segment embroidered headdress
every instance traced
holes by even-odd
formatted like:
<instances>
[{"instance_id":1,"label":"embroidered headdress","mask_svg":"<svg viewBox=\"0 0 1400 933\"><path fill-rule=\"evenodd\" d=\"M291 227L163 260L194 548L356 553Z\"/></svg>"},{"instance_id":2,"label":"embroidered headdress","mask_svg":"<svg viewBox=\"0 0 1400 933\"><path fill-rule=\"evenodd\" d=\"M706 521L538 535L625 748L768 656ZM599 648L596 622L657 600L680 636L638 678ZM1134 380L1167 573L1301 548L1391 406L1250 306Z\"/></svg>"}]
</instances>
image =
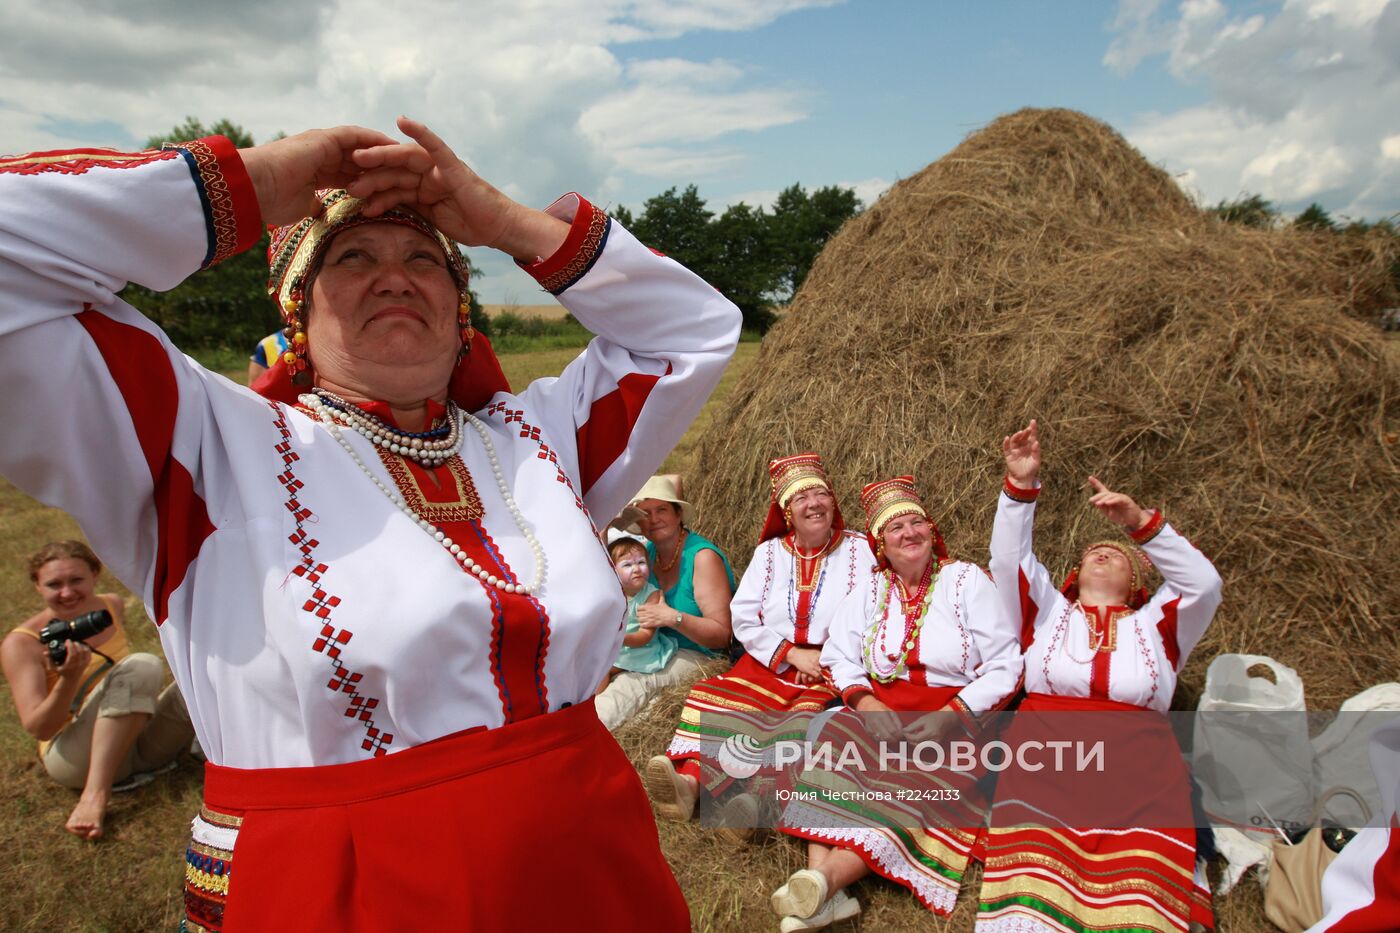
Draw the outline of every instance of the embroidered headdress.
<instances>
[{"instance_id":1,"label":"embroidered headdress","mask_svg":"<svg viewBox=\"0 0 1400 933\"><path fill-rule=\"evenodd\" d=\"M253 385L254 390L269 398L290 403L312 382L301 313L311 279L318 270L324 251L334 236L348 229L368 223L392 223L411 228L433 239L442 250L450 273L457 286L460 300L459 321L464 346L472 351L462 355L452 373L448 395L468 412L481 408L498 391L510 390L489 342L470 327L467 266L457 245L418 212L400 205L372 218L364 215L365 201L351 196L342 188L318 191L322 213L285 226L270 228L268 294L276 303L284 319L289 348Z\"/></svg>"},{"instance_id":2,"label":"embroidered headdress","mask_svg":"<svg viewBox=\"0 0 1400 933\"><path fill-rule=\"evenodd\" d=\"M769 461L769 470L772 492L769 511L760 536L760 542L793 531L788 518L788 507L792 499L799 493L812 488L820 487L832 492L822 459L815 453L808 452ZM833 492L833 540L840 536L844 528L844 523L839 507L835 502Z\"/></svg>"},{"instance_id":3,"label":"embroidered headdress","mask_svg":"<svg viewBox=\"0 0 1400 933\"><path fill-rule=\"evenodd\" d=\"M867 532L872 550L877 556L881 567L887 566L882 535L884 528L891 520L905 515L916 514L928 519L932 530L934 554L939 561L948 560L946 545L936 524L930 519L914 486L914 476L902 475L891 479L870 483L862 489L860 501L867 518Z\"/></svg>"},{"instance_id":4,"label":"embroidered headdress","mask_svg":"<svg viewBox=\"0 0 1400 933\"><path fill-rule=\"evenodd\" d=\"M1136 610L1146 603L1149 595L1146 586L1152 565L1146 554L1139 548L1121 541L1105 540L1092 543L1083 550L1080 561L1070 572L1061 587L1062 594L1072 602L1078 600L1078 579L1084 558L1093 550L1103 547L1112 548L1124 556L1128 563L1131 573L1127 603L1128 608Z\"/></svg>"}]
</instances>

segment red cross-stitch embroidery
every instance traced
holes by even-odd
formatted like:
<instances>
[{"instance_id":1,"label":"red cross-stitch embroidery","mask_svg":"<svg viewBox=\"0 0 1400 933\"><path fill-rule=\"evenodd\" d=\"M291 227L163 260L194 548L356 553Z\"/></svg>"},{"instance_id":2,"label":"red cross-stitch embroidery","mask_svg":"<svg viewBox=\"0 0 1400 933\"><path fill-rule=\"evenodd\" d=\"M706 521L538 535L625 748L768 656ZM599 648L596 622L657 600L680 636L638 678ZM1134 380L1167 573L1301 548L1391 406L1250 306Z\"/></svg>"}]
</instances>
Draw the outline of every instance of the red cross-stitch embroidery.
<instances>
[{"instance_id":1,"label":"red cross-stitch embroidery","mask_svg":"<svg viewBox=\"0 0 1400 933\"><path fill-rule=\"evenodd\" d=\"M570 478L559 463L557 454L541 437L541 429L525 421L525 411L509 408L506 402L493 402L483 412L488 416L500 414L506 424L516 423L520 425L519 433L521 438L535 441L540 446L538 457L549 461L556 468L556 481L566 486L572 495L577 508L592 522L591 515Z\"/></svg>"},{"instance_id":2,"label":"red cross-stitch embroidery","mask_svg":"<svg viewBox=\"0 0 1400 933\"><path fill-rule=\"evenodd\" d=\"M311 648L329 658L333 673L327 683L328 689L348 696L344 716L356 719L366 727L366 738L360 746L376 757L385 755L394 738L393 734L381 731L376 725L372 711L378 707L379 700L360 693L358 686L364 674L351 670L341 659L342 650L353 638L352 631L332 625L332 616L343 600L319 585L329 566L314 557L319 541L309 536L303 524L314 515L296 498L304 484L295 476L292 465L300 459L292 447L285 409L274 402L269 402L281 440L275 447L286 469L276 476L287 492L286 506L296 522L296 530L287 538L300 554L299 562L292 570L292 574L308 581L314 588L301 608L319 623Z\"/></svg>"}]
</instances>

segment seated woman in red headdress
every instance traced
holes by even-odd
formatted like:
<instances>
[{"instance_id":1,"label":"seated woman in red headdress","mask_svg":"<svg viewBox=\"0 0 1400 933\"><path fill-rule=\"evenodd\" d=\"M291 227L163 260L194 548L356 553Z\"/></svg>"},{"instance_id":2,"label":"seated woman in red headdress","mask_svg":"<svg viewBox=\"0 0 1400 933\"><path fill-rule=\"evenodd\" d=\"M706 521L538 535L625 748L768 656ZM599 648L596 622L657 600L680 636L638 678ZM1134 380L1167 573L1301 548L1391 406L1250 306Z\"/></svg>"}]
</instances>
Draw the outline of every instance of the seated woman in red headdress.
<instances>
[{"instance_id":1,"label":"seated woman in red headdress","mask_svg":"<svg viewBox=\"0 0 1400 933\"><path fill-rule=\"evenodd\" d=\"M1193 877L1196 853L1187 774L1165 716L1182 666L1204 632L1221 600L1221 579L1212 564L1156 512L1147 510L1090 476L1090 504L1127 532L1135 544L1104 540L1090 545L1060 589L1033 553L1032 534L1041 460L1036 422L1003 440L1007 476L992 531L991 567L1001 599L1021 627L1027 695L1004 739L1012 746L1045 739L1106 741L1103 770L1043 767L1033 771L1014 766L1000 776L987 846L977 930L1186 929L1189 922L1212 924L1208 895ZM1154 563L1166 581L1149 599L1145 581Z\"/></svg>"},{"instance_id":2,"label":"seated woman in red headdress","mask_svg":"<svg viewBox=\"0 0 1400 933\"><path fill-rule=\"evenodd\" d=\"M662 817L674 820L689 820L701 791L716 798L734 783L717 758L724 743L736 736L751 737L760 745L771 745L762 735L788 719L787 714L820 711L837 700L820 658L834 612L844 597L868 580L874 567L873 553L864 537L846 529L819 455L804 453L770 462L772 498L759 544L730 605L734 634L747 650L730 672L697 683L687 698L681 719L666 754L653 757L646 767L646 785ZM737 842L747 838L759 820L758 800L744 793L727 804L721 831Z\"/></svg>"},{"instance_id":3,"label":"seated woman in red headdress","mask_svg":"<svg viewBox=\"0 0 1400 933\"><path fill-rule=\"evenodd\" d=\"M867 485L860 496L880 570L864 579L839 607L821 658L847 707L864 715L833 718L821 734L822 742L848 750L856 747L867 764L881 765L886 745L921 746L957 734L979 732L986 715L1005 706L1019 686L1021 663L1015 632L986 573L974 564L950 559L938 527L931 522L909 475ZM783 932L816 929L855 915L861 909L843 888L872 871L911 890L926 908L941 915L952 911L985 812L974 802L975 775L924 772L911 768L878 767L853 770L820 766L804 770L782 815L781 829L808 841L808 867L795 872L770 898ZM880 758L869 758L875 739L881 740ZM894 715L927 711L945 714L932 717Z\"/></svg>"}]
</instances>

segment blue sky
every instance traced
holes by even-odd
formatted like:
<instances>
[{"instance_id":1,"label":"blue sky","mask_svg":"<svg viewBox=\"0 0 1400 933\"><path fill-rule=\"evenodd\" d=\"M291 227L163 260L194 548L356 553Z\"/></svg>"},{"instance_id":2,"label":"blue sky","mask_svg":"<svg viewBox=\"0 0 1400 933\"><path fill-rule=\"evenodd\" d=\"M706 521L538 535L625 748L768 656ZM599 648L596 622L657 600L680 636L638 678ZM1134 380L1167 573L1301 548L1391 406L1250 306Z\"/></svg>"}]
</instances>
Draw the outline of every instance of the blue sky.
<instances>
[{"instance_id":1,"label":"blue sky","mask_svg":"<svg viewBox=\"0 0 1400 933\"><path fill-rule=\"evenodd\" d=\"M0 150L14 152L82 144L128 148L194 114L208 122L227 116L259 137L345 121L387 128L402 111L430 122L486 177L525 203L542 205L567 189L632 208L668 187L694 183L716 210L739 199L761 205L789 183L853 185L868 204L895 180L913 174L998 115L1027 106L1067 106L1106 120L1205 203L1256 191L1294 212L1317 200L1334 213L1377 219L1400 209L1400 0L990 0L980 3L897 0L478 0L419 0L405 11L371 0L245 0L237 4L190 4L179 0L77 0L70 6L11 4L0 19ZM479 291L487 302L547 300L508 261L478 251Z\"/></svg>"}]
</instances>

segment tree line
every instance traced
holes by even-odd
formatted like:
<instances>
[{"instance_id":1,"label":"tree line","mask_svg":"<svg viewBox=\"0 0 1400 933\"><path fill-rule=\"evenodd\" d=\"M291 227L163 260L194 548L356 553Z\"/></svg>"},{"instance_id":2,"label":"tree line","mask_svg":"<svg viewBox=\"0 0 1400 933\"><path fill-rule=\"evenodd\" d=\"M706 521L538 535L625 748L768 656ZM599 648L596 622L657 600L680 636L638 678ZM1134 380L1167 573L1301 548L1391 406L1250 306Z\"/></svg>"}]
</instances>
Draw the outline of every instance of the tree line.
<instances>
[{"instance_id":1,"label":"tree line","mask_svg":"<svg viewBox=\"0 0 1400 933\"><path fill-rule=\"evenodd\" d=\"M781 192L770 210L739 203L717 215L707 208L695 185L670 189L646 201L637 215L620 206L612 214L645 244L682 262L736 303L743 312L746 327L764 332L774 320L773 306L785 303L797 291L827 239L862 207L853 190L831 186L809 192L797 183ZM121 296L149 316L181 349L248 348L281 326L280 315L266 292L268 235L265 231L257 245L209 269L196 273L174 289L159 293L138 285L128 285ZM146 140L146 148L211 135L224 135L240 149L254 145L253 135L225 118L207 126L192 116L182 123ZM489 335L492 326L473 291L470 297L474 324Z\"/></svg>"}]
</instances>

